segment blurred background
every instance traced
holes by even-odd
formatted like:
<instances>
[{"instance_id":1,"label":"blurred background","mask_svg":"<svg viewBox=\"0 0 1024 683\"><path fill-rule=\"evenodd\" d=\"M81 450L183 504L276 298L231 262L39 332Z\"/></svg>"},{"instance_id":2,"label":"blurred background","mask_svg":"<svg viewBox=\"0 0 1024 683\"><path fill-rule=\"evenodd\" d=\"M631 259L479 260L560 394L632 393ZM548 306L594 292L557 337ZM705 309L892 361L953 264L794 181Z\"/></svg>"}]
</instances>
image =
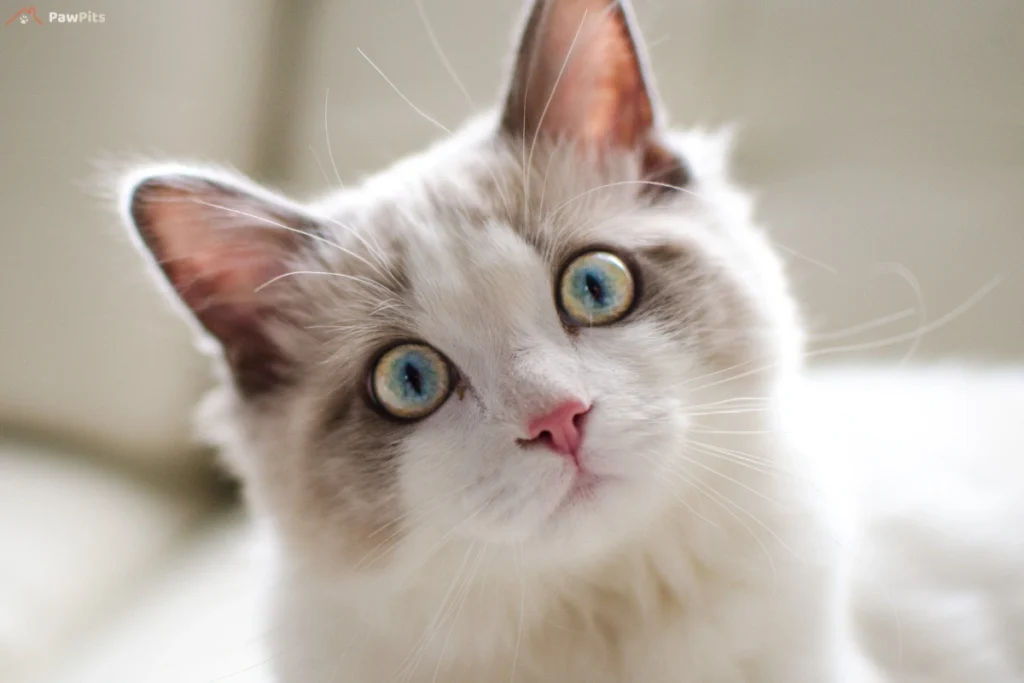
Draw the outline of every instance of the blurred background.
<instances>
[{"instance_id":1,"label":"blurred background","mask_svg":"<svg viewBox=\"0 0 1024 683\"><path fill-rule=\"evenodd\" d=\"M220 648L200 666L193 649L217 633L252 625L255 606L238 597L251 574L233 498L191 437L190 410L208 382L206 362L192 350L189 334L152 286L115 216L103 182L109 170L135 159L192 159L225 164L300 197L352 182L445 133L403 102L403 96L448 128L497 101L521 4L518 0L168 0L157 1L59 0L25 8L25 0L0 1L0 92L0 681L238 681L260 669L250 650L258 632ZM1024 7L1022 0L773 0L634 0L660 88L675 126L737 126L734 175L759 196L758 213L786 258L812 330L814 362L1001 364L1024 361ZM86 23L60 23L53 13L93 13Z\"/></svg>"}]
</instances>

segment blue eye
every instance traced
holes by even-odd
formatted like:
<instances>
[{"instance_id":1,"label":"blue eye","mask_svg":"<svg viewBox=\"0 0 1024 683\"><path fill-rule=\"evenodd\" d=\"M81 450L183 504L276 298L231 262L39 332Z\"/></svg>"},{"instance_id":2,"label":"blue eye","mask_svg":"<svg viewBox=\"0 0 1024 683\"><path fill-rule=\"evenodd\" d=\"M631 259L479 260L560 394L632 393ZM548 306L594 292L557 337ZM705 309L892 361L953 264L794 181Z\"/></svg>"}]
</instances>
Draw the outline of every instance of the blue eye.
<instances>
[{"instance_id":1,"label":"blue eye","mask_svg":"<svg viewBox=\"0 0 1024 683\"><path fill-rule=\"evenodd\" d=\"M408 343L393 347L380 356L371 373L370 386L373 397L379 406L391 415L403 419L419 419L433 413L446 399L452 390L452 380L449 364L436 350L424 344Z\"/></svg>"},{"instance_id":2,"label":"blue eye","mask_svg":"<svg viewBox=\"0 0 1024 683\"><path fill-rule=\"evenodd\" d=\"M590 326L606 325L621 319L631 308L635 295L635 285L632 273L622 259L610 252L594 251L582 254L570 262L563 272L559 289L559 302L564 313L571 321L579 325Z\"/></svg>"}]
</instances>

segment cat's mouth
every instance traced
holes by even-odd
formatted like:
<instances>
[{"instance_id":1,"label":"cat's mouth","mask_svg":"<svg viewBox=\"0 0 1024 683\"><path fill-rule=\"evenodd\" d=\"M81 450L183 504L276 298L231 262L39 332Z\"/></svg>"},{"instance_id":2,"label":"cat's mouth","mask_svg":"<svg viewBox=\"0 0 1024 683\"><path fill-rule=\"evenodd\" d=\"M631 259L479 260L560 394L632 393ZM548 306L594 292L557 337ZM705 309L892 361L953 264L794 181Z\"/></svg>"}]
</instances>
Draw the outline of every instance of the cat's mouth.
<instances>
[{"instance_id":1,"label":"cat's mouth","mask_svg":"<svg viewBox=\"0 0 1024 683\"><path fill-rule=\"evenodd\" d=\"M555 514L589 503L596 499L599 494L611 481L612 477L597 474L587 470L581 470L576 476L571 486L556 509Z\"/></svg>"}]
</instances>

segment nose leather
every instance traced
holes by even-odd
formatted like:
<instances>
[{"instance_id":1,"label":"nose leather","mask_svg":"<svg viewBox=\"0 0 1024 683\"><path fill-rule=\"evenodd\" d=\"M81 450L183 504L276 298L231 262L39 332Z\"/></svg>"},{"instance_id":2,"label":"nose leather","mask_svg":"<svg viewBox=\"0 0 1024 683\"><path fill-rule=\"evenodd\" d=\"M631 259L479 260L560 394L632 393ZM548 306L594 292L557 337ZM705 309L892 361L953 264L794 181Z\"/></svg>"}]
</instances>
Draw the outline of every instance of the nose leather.
<instances>
[{"instance_id":1,"label":"nose leather","mask_svg":"<svg viewBox=\"0 0 1024 683\"><path fill-rule=\"evenodd\" d=\"M527 427L528 441L532 443L539 443L560 454L575 457L582 441L583 419L590 408L577 400L570 400L559 404L553 409L530 420Z\"/></svg>"}]
</instances>

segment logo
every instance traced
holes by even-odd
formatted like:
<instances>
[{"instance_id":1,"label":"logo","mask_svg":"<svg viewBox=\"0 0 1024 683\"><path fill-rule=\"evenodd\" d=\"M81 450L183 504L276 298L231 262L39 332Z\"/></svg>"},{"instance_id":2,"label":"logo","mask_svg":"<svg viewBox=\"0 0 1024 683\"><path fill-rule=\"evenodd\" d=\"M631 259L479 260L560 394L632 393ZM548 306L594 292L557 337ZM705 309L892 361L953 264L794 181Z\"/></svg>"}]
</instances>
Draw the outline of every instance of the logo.
<instances>
[{"instance_id":1,"label":"logo","mask_svg":"<svg viewBox=\"0 0 1024 683\"><path fill-rule=\"evenodd\" d=\"M41 26L43 23L39 18L35 7L26 7L21 9L8 20L5 25L9 25L17 20L23 25L27 25L32 19Z\"/></svg>"},{"instance_id":2,"label":"logo","mask_svg":"<svg viewBox=\"0 0 1024 683\"><path fill-rule=\"evenodd\" d=\"M6 22L5 26L17 22L23 25L29 24L33 19L38 25L53 24L101 24L106 22L106 14L89 11L66 13L52 11L47 13L47 23L40 19L36 7L25 7L20 10Z\"/></svg>"}]
</instances>

